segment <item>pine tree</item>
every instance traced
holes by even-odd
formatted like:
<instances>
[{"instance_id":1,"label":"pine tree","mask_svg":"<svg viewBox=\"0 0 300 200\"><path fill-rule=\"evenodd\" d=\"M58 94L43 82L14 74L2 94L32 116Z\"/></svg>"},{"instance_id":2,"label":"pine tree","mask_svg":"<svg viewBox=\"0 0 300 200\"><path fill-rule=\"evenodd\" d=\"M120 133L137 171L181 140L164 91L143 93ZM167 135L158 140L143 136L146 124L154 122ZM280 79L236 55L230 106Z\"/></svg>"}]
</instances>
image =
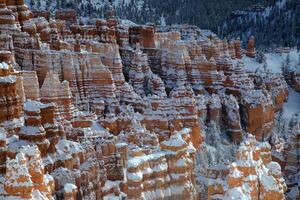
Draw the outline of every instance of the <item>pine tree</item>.
<instances>
[{"instance_id":1,"label":"pine tree","mask_svg":"<svg viewBox=\"0 0 300 200\"><path fill-rule=\"evenodd\" d=\"M35 6L35 0L30 0L30 7L34 8Z\"/></svg>"}]
</instances>

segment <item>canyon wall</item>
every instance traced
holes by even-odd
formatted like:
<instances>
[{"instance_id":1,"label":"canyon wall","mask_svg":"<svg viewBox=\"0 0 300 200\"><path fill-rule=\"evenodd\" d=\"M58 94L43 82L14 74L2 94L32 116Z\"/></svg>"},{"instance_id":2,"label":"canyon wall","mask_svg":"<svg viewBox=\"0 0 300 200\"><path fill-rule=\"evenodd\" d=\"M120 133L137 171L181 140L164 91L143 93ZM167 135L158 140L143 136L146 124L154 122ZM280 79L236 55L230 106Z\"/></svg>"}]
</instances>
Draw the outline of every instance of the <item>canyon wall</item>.
<instances>
[{"instance_id":1,"label":"canyon wall","mask_svg":"<svg viewBox=\"0 0 300 200\"><path fill-rule=\"evenodd\" d=\"M231 165L227 175L228 188L220 188L221 192L213 190L214 184L210 184L205 192L210 198L230 195L237 192L255 198L282 198L286 188L282 178L280 168L269 156L270 149L259 142L271 137L274 126L275 115L281 108L288 95L287 86L283 78L273 75L267 79L262 76L255 77L246 71L240 58L244 56L255 57L254 38L250 38L247 51L242 50L240 39L229 41L220 39L214 34L192 26L173 26L156 28L154 24L140 25L126 23L116 17L112 8L108 10L107 19L97 19L93 25L77 23L77 13L72 10L57 11L54 19L45 11L30 11L23 1L11 1L0 1L0 128L1 163L0 194L1 198L11 197L27 199L105 199L114 198L141 199L198 199L201 192L197 178L197 156L205 153L204 149L207 129L212 124L227 135L229 143L240 145L236 163ZM271 189L263 181L265 177L275 184ZM250 180L252 192L245 191L244 187ZM259 165L248 167L248 162ZM256 81L259 77L264 86ZM245 143L251 134L250 143ZM249 174L241 175L241 171ZM234 187L242 187L236 191Z\"/></svg>"}]
</instances>

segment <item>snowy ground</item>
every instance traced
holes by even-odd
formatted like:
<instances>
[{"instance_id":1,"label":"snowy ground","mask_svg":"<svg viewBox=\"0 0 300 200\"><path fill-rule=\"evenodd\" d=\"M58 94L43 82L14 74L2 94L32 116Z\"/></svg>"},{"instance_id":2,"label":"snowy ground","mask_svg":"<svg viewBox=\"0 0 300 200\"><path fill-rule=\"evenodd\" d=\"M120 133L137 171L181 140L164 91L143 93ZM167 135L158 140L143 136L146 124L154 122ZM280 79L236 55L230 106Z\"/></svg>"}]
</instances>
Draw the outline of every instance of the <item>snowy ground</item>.
<instances>
[{"instance_id":1,"label":"snowy ground","mask_svg":"<svg viewBox=\"0 0 300 200\"><path fill-rule=\"evenodd\" d=\"M294 91L293 89L289 88L289 98L287 102L284 106L283 109L283 118L288 120L289 119L296 113L300 113L300 93Z\"/></svg>"},{"instance_id":2,"label":"snowy ground","mask_svg":"<svg viewBox=\"0 0 300 200\"><path fill-rule=\"evenodd\" d=\"M288 54L286 53L267 53L265 54L268 68L274 73L282 73L282 68L281 70L282 65L286 60ZM256 59L251 58L244 56L242 59L245 64L245 68L249 71L251 72L255 72L256 70L257 69L263 67L263 64L256 61ZM297 66L297 65L299 62L299 56L300 52L296 51L298 50L294 50L289 53L290 59L290 65L293 66Z\"/></svg>"},{"instance_id":3,"label":"snowy ground","mask_svg":"<svg viewBox=\"0 0 300 200\"><path fill-rule=\"evenodd\" d=\"M298 112L300 113L300 93L298 93L291 88L289 88L289 98L287 102L284 106L283 109L283 118L287 120L290 120L293 115ZM286 60L288 54L286 53L278 54L280 53L267 53L266 56L267 67L274 73L282 73L282 65ZM258 68L262 68L263 64L262 63L258 63L256 60L245 56L242 60L243 60L246 69L251 72L255 72ZM298 65L299 61L299 52L295 50L294 50L289 53L290 59L290 66L294 67Z\"/></svg>"}]
</instances>

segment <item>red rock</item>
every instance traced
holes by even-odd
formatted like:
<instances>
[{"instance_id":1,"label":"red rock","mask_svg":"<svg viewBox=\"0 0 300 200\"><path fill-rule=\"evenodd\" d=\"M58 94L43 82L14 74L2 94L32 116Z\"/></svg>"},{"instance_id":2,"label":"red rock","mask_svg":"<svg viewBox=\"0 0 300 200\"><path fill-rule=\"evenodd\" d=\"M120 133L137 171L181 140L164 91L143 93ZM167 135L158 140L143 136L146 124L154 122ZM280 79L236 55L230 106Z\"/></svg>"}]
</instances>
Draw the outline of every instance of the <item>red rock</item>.
<instances>
[{"instance_id":1,"label":"red rock","mask_svg":"<svg viewBox=\"0 0 300 200\"><path fill-rule=\"evenodd\" d=\"M41 117L40 115L43 105L37 102L33 101L27 101L24 105L25 118L25 122L19 133L19 137L21 141L22 140L35 143L37 144L42 156L44 156L47 154L47 150L50 144L48 140L46 138L46 133L41 123Z\"/></svg>"},{"instance_id":2,"label":"red rock","mask_svg":"<svg viewBox=\"0 0 300 200\"><path fill-rule=\"evenodd\" d=\"M38 17L40 18L33 18L28 20L24 22L22 27L23 31L30 33L29 34L34 36L36 33L40 33L49 26L49 24L47 20L43 17Z\"/></svg>"},{"instance_id":3,"label":"red rock","mask_svg":"<svg viewBox=\"0 0 300 200\"><path fill-rule=\"evenodd\" d=\"M18 154L16 158L12 160L8 161L7 171L6 175L7 179L5 183L5 190L9 195L22 198L28 199L32 198L33 186L28 169L26 165L27 160L24 154Z\"/></svg>"},{"instance_id":4,"label":"red rock","mask_svg":"<svg viewBox=\"0 0 300 200\"><path fill-rule=\"evenodd\" d=\"M14 14L16 18L20 23L21 24L23 24L23 22L33 17L33 15L29 9L28 8L28 7L23 0L7 0L6 3L7 7L14 12Z\"/></svg>"},{"instance_id":5,"label":"red rock","mask_svg":"<svg viewBox=\"0 0 300 200\"><path fill-rule=\"evenodd\" d=\"M65 136L64 128L61 122L61 120L58 109L54 103L50 103L52 104L45 104L41 110L41 122L46 132L46 136L50 143L49 147L47 150L48 153L54 153L56 152L56 148L55 146L58 142L59 141L59 137L61 137Z\"/></svg>"},{"instance_id":6,"label":"red rock","mask_svg":"<svg viewBox=\"0 0 300 200\"><path fill-rule=\"evenodd\" d=\"M217 60L217 66L218 70L223 71L225 76L225 80L223 80L223 84L227 94L231 94L239 98L241 97L241 93L246 90L253 90L254 88L253 80L251 80L251 79L247 73L244 68L244 64L241 62L233 63L232 59L226 56L222 59Z\"/></svg>"},{"instance_id":7,"label":"red rock","mask_svg":"<svg viewBox=\"0 0 300 200\"><path fill-rule=\"evenodd\" d=\"M166 96L165 86L163 82L160 77L154 74L150 77L149 82L151 94L158 96Z\"/></svg>"},{"instance_id":8,"label":"red rock","mask_svg":"<svg viewBox=\"0 0 300 200\"><path fill-rule=\"evenodd\" d=\"M165 42L162 46L162 77L165 81L166 88L170 90L174 88L177 84L186 83L187 79L187 74L186 69L190 63L190 58L188 52L188 50L183 41L177 40L166 41Z\"/></svg>"},{"instance_id":9,"label":"red rock","mask_svg":"<svg viewBox=\"0 0 300 200\"><path fill-rule=\"evenodd\" d=\"M19 85L17 81L17 76L12 73L13 72L13 68L11 64L11 53L9 52L0 52L1 67L0 68L0 110L1 108L0 117L0 124L1 124L8 121L13 121L14 119L18 119L21 117L22 107L22 100L20 95L19 97ZM19 125L13 123L11 126L4 127L9 133L11 129L13 130L18 129Z\"/></svg>"},{"instance_id":10,"label":"red rock","mask_svg":"<svg viewBox=\"0 0 300 200\"><path fill-rule=\"evenodd\" d=\"M80 34L83 39L94 38L97 36L97 31L96 26L90 25L91 26L85 25L84 26L76 25L72 24L70 27L70 29L73 35L75 35Z\"/></svg>"},{"instance_id":11,"label":"red rock","mask_svg":"<svg viewBox=\"0 0 300 200\"><path fill-rule=\"evenodd\" d=\"M77 12L75 10L71 9L66 9L62 10L57 10L55 14L56 19L60 20L64 20L70 23L76 23L77 19Z\"/></svg>"},{"instance_id":12,"label":"red rock","mask_svg":"<svg viewBox=\"0 0 300 200\"><path fill-rule=\"evenodd\" d=\"M36 73L37 72L31 71L24 71L20 72L20 74L23 79L23 83L24 91L26 91L25 95L27 100L28 99L35 101L39 101L40 99L40 92L38 83L38 79Z\"/></svg>"},{"instance_id":13,"label":"red rock","mask_svg":"<svg viewBox=\"0 0 300 200\"><path fill-rule=\"evenodd\" d=\"M39 150L15 162L18 167L26 166L18 161L26 160L27 171L24 176L25 181L32 182L29 188L20 188L8 183L6 189L10 197L21 196L15 192L23 189L23 197L37 199L35 189L50 199L54 194L57 199L104 199L109 197L124 198L146 198L169 199L173 198L188 199L198 199L197 185L202 183L196 183L197 173L205 171L205 178L213 177L215 181L209 182L207 190L199 193L208 194L209 198L228 197L245 184L253 190L245 195L250 198L280 198L285 191L285 186L277 165L271 162L270 148L266 145L259 146L251 138L238 149L236 166L195 166L196 150L198 157L206 157L214 162L212 154L214 147L202 143L210 139L201 134L215 126L214 135L218 148L230 149L233 143L225 137L220 139L219 133L228 133L236 143L240 143L247 130L261 140L271 133L274 126L275 112L281 109L287 97L287 87L281 76L270 75L266 72L249 75L240 59L243 53L240 40L228 42L220 39L215 35L188 25L164 27L157 28L153 25L132 25L116 18L114 9L110 7L106 18L88 22L89 25L77 24L77 15L74 10L65 11L61 10L56 13L57 20L51 20L48 12L37 12L31 13L22 1L0 1L0 31L5 34L0 36L0 47L5 51L0 54L0 81L0 110L0 127L4 128L6 133L0 139L1 154L0 171L4 175L6 161L15 158L26 145L36 146ZM251 177L262 173L264 167L268 169L268 173L262 175L276 181L279 190L270 190L260 177ZM286 148L287 162L282 161L283 165L294 168L296 162L292 150L295 146ZM253 57L255 53L254 41L250 40L246 55ZM32 112L28 107L29 101L25 102L25 109L21 107L26 98L34 101L37 108ZM13 179L9 176L0 179L0 187L5 181ZM295 175L288 167L284 170L289 174ZM13 69L13 65L23 72L19 72ZM223 187L222 183L226 183L229 187ZM7 174L12 170L9 165ZM280 142L275 144L280 149ZM260 162L253 167L253 162Z\"/></svg>"},{"instance_id":14,"label":"red rock","mask_svg":"<svg viewBox=\"0 0 300 200\"><path fill-rule=\"evenodd\" d=\"M260 70L256 72L255 77L255 82L257 87L268 90L268 91L272 97L272 100L275 107L276 112L281 109L283 105L287 100L289 94L288 87L287 83L285 82L283 77L281 75L275 74L271 72L268 70Z\"/></svg>"},{"instance_id":15,"label":"red rock","mask_svg":"<svg viewBox=\"0 0 300 200\"><path fill-rule=\"evenodd\" d=\"M62 118L63 124L65 127L69 127L71 122L75 116L74 112L75 108L73 102L72 95L69 87L69 83L65 81L61 83L59 80L57 75L53 74L53 72L49 72L40 90L41 98L41 102L46 103L55 103Z\"/></svg>"},{"instance_id":16,"label":"red rock","mask_svg":"<svg viewBox=\"0 0 300 200\"><path fill-rule=\"evenodd\" d=\"M246 126L247 127L247 131L255 135L256 139L258 140L262 140L266 137L267 137L274 125L274 106L272 102L271 97L267 92L268 91L259 90L255 90L257 91L247 92L247 94L242 98L241 109L243 110L242 121Z\"/></svg>"},{"instance_id":17,"label":"red rock","mask_svg":"<svg viewBox=\"0 0 300 200\"><path fill-rule=\"evenodd\" d=\"M239 143L242 141L243 137L241 124L241 120L239 110L239 106L237 101L235 97L231 95L226 97L225 97L223 102L222 103L225 108L225 116L227 129L230 135L234 142Z\"/></svg>"},{"instance_id":18,"label":"red rock","mask_svg":"<svg viewBox=\"0 0 300 200\"><path fill-rule=\"evenodd\" d=\"M232 58L236 58L236 54L235 49L234 41L230 41L228 46L228 50L229 54L231 57Z\"/></svg>"},{"instance_id":19,"label":"red rock","mask_svg":"<svg viewBox=\"0 0 300 200\"><path fill-rule=\"evenodd\" d=\"M201 85L210 93L214 93L223 88L223 82L225 78L223 73L222 72L218 72L217 69L216 63L214 59L208 60L207 60L205 56L198 56L200 57L195 57L192 61L191 65L189 66L188 70L190 70L190 75L189 80L192 84L196 94L200 94L203 93Z\"/></svg>"},{"instance_id":20,"label":"red rock","mask_svg":"<svg viewBox=\"0 0 300 200\"><path fill-rule=\"evenodd\" d=\"M145 75L143 71L143 67L146 65L148 65L147 61L147 57L143 57L147 55L144 54L139 50L138 49L134 56L132 63L132 65L129 72L129 82L133 87L136 93L143 97L144 95L145 97L145 91L144 87L145 83Z\"/></svg>"},{"instance_id":21,"label":"red rock","mask_svg":"<svg viewBox=\"0 0 300 200\"><path fill-rule=\"evenodd\" d=\"M219 124L221 119L221 109L222 107L220 97L217 95L213 94L209 99L208 103L207 116L207 121L217 123L215 124Z\"/></svg>"},{"instance_id":22,"label":"red rock","mask_svg":"<svg viewBox=\"0 0 300 200\"><path fill-rule=\"evenodd\" d=\"M129 28L129 43L132 45L140 44L145 48L154 48L155 46L155 41L154 43L155 35L155 28L152 26L135 26Z\"/></svg>"},{"instance_id":23,"label":"red rock","mask_svg":"<svg viewBox=\"0 0 300 200\"><path fill-rule=\"evenodd\" d=\"M44 174L44 169L41 158L39 150L36 146L27 146L22 149L22 153L17 154L15 159L12 159L8 161L6 176L7 178L4 187L5 191L12 197L28 199L37 198L53 198L53 177ZM40 192L38 193L34 193L33 190Z\"/></svg>"},{"instance_id":24,"label":"red rock","mask_svg":"<svg viewBox=\"0 0 300 200\"><path fill-rule=\"evenodd\" d=\"M0 142L0 148L1 146L0 155L1 155L0 160L0 172L1 174L5 174L6 170L6 151L5 146L6 148L7 132L2 128L0 128L0 137L1 135Z\"/></svg>"},{"instance_id":25,"label":"red rock","mask_svg":"<svg viewBox=\"0 0 300 200\"><path fill-rule=\"evenodd\" d=\"M198 123L196 104L195 100L193 97L193 93L191 89L192 88L186 88L182 86L171 91L170 96L172 98L173 102L173 106L175 106L175 110L178 112L178 116L182 116L182 119L176 119L176 115L174 118L175 118L173 124L175 125L177 120L181 123L183 127L186 127L191 129L190 137L193 144L195 148L200 148L201 142L202 144L203 139L201 135L201 128L199 122Z\"/></svg>"},{"instance_id":26,"label":"red rock","mask_svg":"<svg viewBox=\"0 0 300 200\"><path fill-rule=\"evenodd\" d=\"M237 38L237 40L235 40L234 44L235 52L235 56L237 59L241 59L242 57L241 47L241 43L240 38Z\"/></svg>"},{"instance_id":27,"label":"red rock","mask_svg":"<svg viewBox=\"0 0 300 200\"><path fill-rule=\"evenodd\" d=\"M256 55L255 44L255 40L254 36L251 36L249 39L247 47L247 50L246 55L249 57L254 58Z\"/></svg>"},{"instance_id":28,"label":"red rock","mask_svg":"<svg viewBox=\"0 0 300 200\"><path fill-rule=\"evenodd\" d=\"M0 28L3 34L4 33L15 33L20 32L20 28L21 28L19 23L17 20L16 14L11 10L7 8L6 3L2 1L0 11L0 15L3 16L1 20L0 21Z\"/></svg>"},{"instance_id":29,"label":"red rock","mask_svg":"<svg viewBox=\"0 0 300 200\"><path fill-rule=\"evenodd\" d=\"M270 160L264 161L265 154L270 155L270 146L266 143L262 143L258 144L254 141L250 139L239 147L237 154L237 161L231 164L229 173L226 178L226 183L221 186L221 190L222 192L218 194L214 192L209 194L209 198L213 198L218 195L219 198L227 198L225 197L236 198L238 194L240 196L247 196L255 199L259 198L270 199L280 199L284 198L284 194L286 190L286 186L283 180L279 164ZM242 189L245 184L252 189L249 190ZM276 183L270 187L269 181ZM215 187L217 185L211 185L211 187Z\"/></svg>"},{"instance_id":30,"label":"red rock","mask_svg":"<svg viewBox=\"0 0 300 200\"><path fill-rule=\"evenodd\" d=\"M50 17L51 15L50 11L44 10L34 10L30 11L32 12L34 18L43 17L48 21L50 21Z\"/></svg>"},{"instance_id":31,"label":"red rock","mask_svg":"<svg viewBox=\"0 0 300 200\"><path fill-rule=\"evenodd\" d=\"M197 199L197 193L193 185L194 180L189 178L188 173L193 173L194 165L194 157L192 148L188 153L189 136L188 138L189 133L183 131L174 135L167 141L161 143L162 152L159 154L150 154L148 156L141 152L129 159L127 172L128 176L128 193L128 198L140 198L143 193L150 192L154 192L158 190L167 191L160 193L154 193L155 198L180 197L186 199ZM172 151L175 156L168 156L163 153L166 151ZM186 183L192 183L188 186L181 190L181 186ZM170 184L176 185L177 190L171 190ZM138 151L137 147L136 151Z\"/></svg>"},{"instance_id":32,"label":"red rock","mask_svg":"<svg viewBox=\"0 0 300 200\"><path fill-rule=\"evenodd\" d=\"M64 185L64 199L69 200L75 200L76 198L77 189L76 185L70 184L68 183Z\"/></svg>"}]
</instances>

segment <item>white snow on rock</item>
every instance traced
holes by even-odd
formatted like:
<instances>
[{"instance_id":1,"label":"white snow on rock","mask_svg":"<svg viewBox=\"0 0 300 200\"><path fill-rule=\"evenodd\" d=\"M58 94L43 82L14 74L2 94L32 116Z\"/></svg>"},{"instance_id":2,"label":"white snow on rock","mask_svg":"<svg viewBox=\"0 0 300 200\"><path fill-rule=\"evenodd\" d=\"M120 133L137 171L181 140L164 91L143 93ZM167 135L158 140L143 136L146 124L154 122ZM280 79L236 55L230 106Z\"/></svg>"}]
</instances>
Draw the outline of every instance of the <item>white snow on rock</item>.
<instances>
[{"instance_id":1,"label":"white snow on rock","mask_svg":"<svg viewBox=\"0 0 300 200\"><path fill-rule=\"evenodd\" d=\"M23 134L28 135L38 135L44 132L45 131L43 127L42 126L36 127L38 126L24 126L22 127L20 132Z\"/></svg>"},{"instance_id":2,"label":"white snow on rock","mask_svg":"<svg viewBox=\"0 0 300 200\"><path fill-rule=\"evenodd\" d=\"M268 176L267 174L259 174L260 176L260 182L264 187L266 190L267 191L279 191L278 186L276 179L272 176Z\"/></svg>"},{"instance_id":3,"label":"white snow on rock","mask_svg":"<svg viewBox=\"0 0 300 200\"><path fill-rule=\"evenodd\" d=\"M300 112L300 94L295 91L291 88L289 88L289 97L288 101L284 104L283 109L283 118L287 120L291 119L292 116L297 113ZM272 73L278 73L282 74L282 67L286 60L287 59L288 53L267 53L265 54L267 66L267 70ZM255 59L244 56L242 59L245 65L246 70L253 73L263 68L265 64L259 62ZM293 50L289 53L290 61L290 68L297 68L297 67L299 63L299 53L297 50ZM251 96L253 95L255 94L251 94ZM255 96L258 95L257 93Z\"/></svg>"},{"instance_id":4,"label":"white snow on rock","mask_svg":"<svg viewBox=\"0 0 300 200\"><path fill-rule=\"evenodd\" d=\"M28 100L24 105L24 109L25 111L34 112L40 113L40 105L42 104L36 101L34 101Z\"/></svg>"},{"instance_id":5,"label":"white snow on rock","mask_svg":"<svg viewBox=\"0 0 300 200\"><path fill-rule=\"evenodd\" d=\"M129 20L123 19L122 18L121 23L122 25L126 27L137 26L137 24Z\"/></svg>"},{"instance_id":6,"label":"white snow on rock","mask_svg":"<svg viewBox=\"0 0 300 200\"><path fill-rule=\"evenodd\" d=\"M140 172L132 173L127 173L127 178L130 180L137 182L142 181L143 177L143 173L139 171Z\"/></svg>"},{"instance_id":7,"label":"white snow on rock","mask_svg":"<svg viewBox=\"0 0 300 200\"><path fill-rule=\"evenodd\" d=\"M0 65L0 69L8 70L9 69L9 65L5 62L1 62Z\"/></svg>"},{"instance_id":8,"label":"white snow on rock","mask_svg":"<svg viewBox=\"0 0 300 200\"><path fill-rule=\"evenodd\" d=\"M250 104L254 107L260 105L264 103L269 104L267 103L272 103L271 98L272 97L268 94L263 94L265 93L261 90L257 90L250 92L250 93L246 91L243 91L244 101Z\"/></svg>"},{"instance_id":9,"label":"white snow on rock","mask_svg":"<svg viewBox=\"0 0 300 200\"><path fill-rule=\"evenodd\" d=\"M183 138L179 135L175 135L171 136L170 140L162 142L163 145L168 146L179 147L187 145L186 141L182 139Z\"/></svg>"},{"instance_id":10,"label":"white snow on rock","mask_svg":"<svg viewBox=\"0 0 300 200\"><path fill-rule=\"evenodd\" d=\"M68 153L73 154L79 153L83 151L83 149L81 145L79 143L71 141L64 139L62 140L60 140L56 146L56 147L58 150L59 151L64 152L68 154Z\"/></svg>"},{"instance_id":11,"label":"white snow on rock","mask_svg":"<svg viewBox=\"0 0 300 200\"><path fill-rule=\"evenodd\" d=\"M0 141L6 141L7 137L6 132L3 128L0 128Z\"/></svg>"},{"instance_id":12,"label":"white snow on rock","mask_svg":"<svg viewBox=\"0 0 300 200\"><path fill-rule=\"evenodd\" d=\"M291 88L289 88L289 96L288 100L283 107L283 119L287 119L285 120L291 119L294 114L299 113L300 113L300 93L297 92Z\"/></svg>"},{"instance_id":13,"label":"white snow on rock","mask_svg":"<svg viewBox=\"0 0 300 200\"><path fill-rule=\"evenodd\" d=\"M128 168L134 168L138 166L142 163L148 162L148 160L156 160L160 158L165 156L165 154L161 152L161 153L150 154L150 155L145 156L141 156L132 158L129 160L128 161Z\"/></svg>"},{"instance_id":14,"label":"white snow on rock","mask_svg":"<svg viewBox=\"0 0 300 200\"><path fill-rule=\"evenodd\" d=\"M295 198L299 197L300 192L298 186L293 187L288 193L287 196L291 199L297 199Z\"/></svg>"},{"instance_id":15,"label":"white snow on rock","mask_svg":"<svg viewBox=\"0 0 300 200\"><path fill-rule=\"evenodd\" d=\"M75 184L66 183L64 186L64 191L67 193L71 193L75 190L77 190L77 186L73 185Z\"/></svg>"},{"instance_id":16,"label":"white snow on rock","mask_svg":"<svg viewBox=\"0 0 300 200\"><path fill-rule=\"evenodd\" d=\"M267 53L265 54L267 66L273 73L282 73L282 65L286 60L288 53ZM246 70L250 72L254 72L258 69L263 68L264 64L263 63L259 63L256 59L250 58L246 56L243 56L242 60L244 63ZM297 66L297 65L299 62L299 52L296 50L292 50L289 54L291 66Z\"/></svg>"},{"instance_id":17,"label":"white snow on rock","mask_svg":"<svg viewBox=\"0 0 300 200\"><path fill-rule=\"evenodd\" d=\"M11 83L9 84L14 83L16 82L16 78L18 78L14 75L10 75L8 76L0 77L0 83Z\"/></svg>"},{"instance_id":18,"label":"white snow on rock","mask_svg":"<svg viewBox=\"0 0 300 200\"><path fill-rule=\"evenodd\" d=\"M234 188L229 190L226 197L225 196L225 200L250 200L250 197L246 195L245 194L242 188L240 187L236 188Z\"/></svg>"}]
</instances>

